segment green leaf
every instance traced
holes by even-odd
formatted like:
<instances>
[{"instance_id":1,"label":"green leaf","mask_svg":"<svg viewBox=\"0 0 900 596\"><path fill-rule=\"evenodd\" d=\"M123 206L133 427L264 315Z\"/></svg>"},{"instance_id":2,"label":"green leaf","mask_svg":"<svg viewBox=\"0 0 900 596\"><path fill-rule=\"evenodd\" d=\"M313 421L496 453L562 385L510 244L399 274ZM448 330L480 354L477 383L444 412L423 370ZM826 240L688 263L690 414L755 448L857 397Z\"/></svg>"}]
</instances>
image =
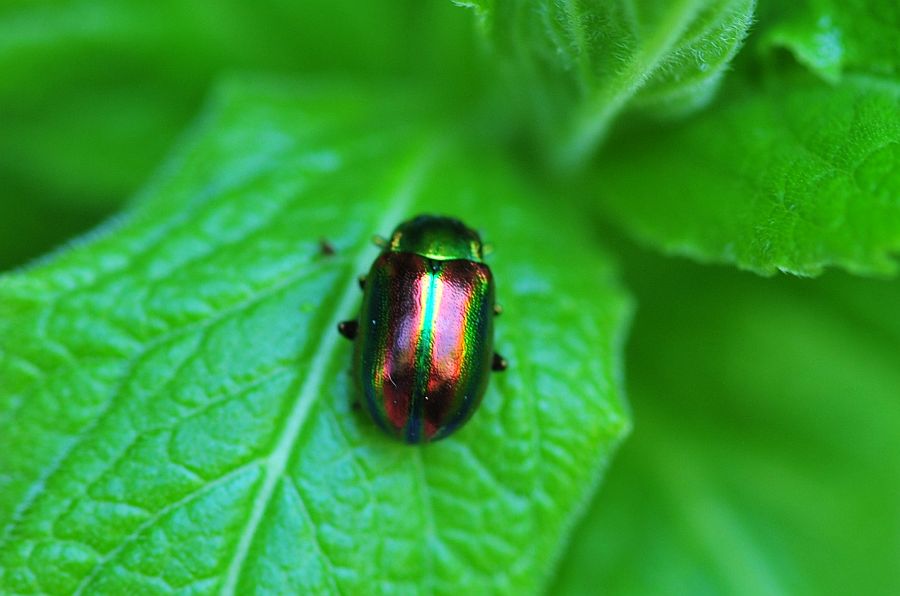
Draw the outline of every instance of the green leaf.
<instances>
[{"instance_id":1,"label":"green leaf","mask_svg":"<svg viewBox=\"0 0 900 596\"><path fill-rule=\"evenodd\" d=\"M767 275L779 270L802 275L816 275L828 266L838 266L855 273L885 275L897 271L893 254L900 249L900 119L900 85L897 78L899 61L893 37L898 12L893 3L882 11L854 2L838 4L813 0L796 3L761 3L761 30L755 44L766 53L777 47L787 48L820 77L836 83L830 86L770 57L761 64L743 61L741 76L731 81L721 100L707 112L674 126L625 130L597 161L590 192L628 232L666 253L690 256L704 262L724 262Z\"/></svg>"},{"instance_id":2,"label":"green leaf","mask_svg":"<svg viewBox=\"0 0 900 596\"><path fill-rule=\"evenodd\" d=\"M815 281L784 277L768 280L685 265L642 260L633 263L631 284L641 305L628 351L629 393L634 406L635 432L616 459L602 490L574 538L551 594L575 594L602 591L607 594L895 594L900 592L900 481L900 429L898 347L900 343L900 284L830 275Z\"/></svg>"},{"instance_id":3,"label":"green leaf","mask_svg":"<svg viewBox=\"0 0 900 596\"><path fill-rule=\"evenodd\" d=\"M674 2L661 0L601 2L594 0L578 0L529 2L521 0L478 0L456 3L474 8L490 40L511 62L516 72L511 87L533 101L546 133L558 147L561 162L580 162L593 151L621 111L632 109L659 116L681 115L703 106L711 99L726 67L739 48L752 19L754 0L681 0Z\"/></svg>"},{"instance_id":4,"label":"green leaf","mask_svg":"<svg viewBox=\"0 0 900 596\"><path fill-rule=\"evenodd\" d=\"M689 121L663 129L632 131L616 140L597 161L590 185L602 208L632 234L667 253L691 256L702 261L731 263L766 275L778 270L813 276L832 264L856 273L885 274L897 271L891 254L900 249L900 168L900 86L897 82L863 75L847 75L839 87L830 87L801 74L778 76L754 84L736 81L727 97L710 110Z\"/></svg>"},{"instance_id":5,"label":"green leaf","mask_svg":"<svg viewBox=\"0 0 900 596\"><path fill-rule=\"evenodd\" d=\"M168 162L127 215L36 267L0 279L0 453L0 592L84 593L310 591L532 591L547 577L579 508L590 495L604 463L629 426L619 382L620 349L630 306L612 270L575 214L546 200L539 188L483 148L474 150L447 136L443 128L418 126L417 107L434 105L431 97L337 85L293 86L255 81L226 85L185 146ZM496 248L490 260L505 313L498 321L497 347L512 363L508 371L494 376L482 407L470 423L451 438L422 449L395 443L355 409L348 371L352 346L336 334L336 322L354 316L361 296L354 280L373 259L372 233L385 234L402 219L422 211L452 212L483 231ZM330 242L337 254L322 254L321 239Z\"/></svg>"},{"instance_id":6,"label":"green leaf","mask_svg":"<svg viewBox=\"0 0 900 596\"><path fill-rule=\"evenodd\" d=\"M450 88L472 92L471 32L466 16L448 4L412 0L353 3L311 0L301 2L222 0L159 0L152 3L114 0L30 0L26 2L0 2L0 113L0 200L21 216L15 219L0 218L0 268L20 262L71 236L76 219L85 222L74 231L85 229L139 188L199 107L212 82L223 72L336 72L364 75L414 73L422 83L426 73L436 73ZM22 224L38 218L43 223L35 233L25 233ZM82 209L82 218L67 214ZM36 235L39 240L31 245L26 239Z\"/></svg>"},{"instance_id":7,"label":"green leaf","mask_svg":"<svg viewBox=\"0 0 900 596\"><path fill-rule=\"evenodd\" d=\"M765 31L758 43L764 49L785 48L801 63L829 82L836 83L845 72L861 72L896 80L900 72L900 46L897 42L897 35L900 30L900 4L891 0L801 0L792 2L761 2L761 17L766 23Z\"/></svg>"},{"instance_id":8,"label":"green leaf","mask_svg":"<svg viewBox=\"0 0 900 596\"><path fill-rule=\"evenodd\" d=\"M45 197L76 204L116 205L143 181L193 113L219 70L233 68L298 69L329 65L346 44L332 26L331 52L310 52L304 44L322 42L310 33L297 35L298 23L311 18L303 9L289 9L269 1L255 3L253 9L233 0L184 2L164 0L150 4L104 0L76 0L67 3L40 1L0 7L0 69L6 74L0 82L0 107L4 111L5 133L0 140L0 166L17 179L42 183ZM352 14L346 17L340 32L362 34ZM361 60L384 58L373 38ZM322 36L327 27L319 20L315 29Z\"/></svg>"}]
</instances>

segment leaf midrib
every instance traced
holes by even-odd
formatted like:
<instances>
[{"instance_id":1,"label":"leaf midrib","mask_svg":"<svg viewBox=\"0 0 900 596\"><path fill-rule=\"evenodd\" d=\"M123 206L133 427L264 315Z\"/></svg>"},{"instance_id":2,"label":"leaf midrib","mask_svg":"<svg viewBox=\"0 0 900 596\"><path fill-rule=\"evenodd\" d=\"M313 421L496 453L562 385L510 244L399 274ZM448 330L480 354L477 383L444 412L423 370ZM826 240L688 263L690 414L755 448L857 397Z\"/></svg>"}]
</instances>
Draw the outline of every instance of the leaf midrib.
<instances>
[{"instance_id":1,"label":"leaf midrib","mask_svg":"<svg viewBox=\"0 0 900 596\"><path fill-rule=\"evenodd\" d=\"M292 274L278 281L269 287L219 311L213 316L179 329L164 333L147 344L137 353L131 357L129 362L124 368L114 393L91 423L79 432L45 468L24 494L19 504L13 511L9 520L0 533L0 546L8 545L15 527L20 522L23 515L43 491L46 484L52 476L58 472L71 455L102 421L117 401L125 379L129 377L131 372L153 351L175 340L196 333L204 333L209 329L229 317L265 300L309 276L311 271L307 270Z\"/></svg>"},{"instance_id":2,"label":"leaf midrib","mask_svg":"<svg viewBox=\"0 0 900 596\"><path fill-rule=\"evenodd\" d=\"M352 311L358 296L356 284L348 283L329 320L322 343L309 365L310 375L302 384L298 397L276 441L275 447L263 463L264 480L253 501L253 507L238 541L235 553L227 569L221 591L222 595L234 595L253 541L278 484L283 475L311 409L321 395L328 363L342 338L335 330L338 323ZM401 177L398 187L387 200L384 215L376 226L376 230L391 228L402 218L412 203L425 175L433 163L433 152L423 151ZM371 257L368 251L362 250L353 264L351 272L365 270Z\"/></svg>"}]
</instances>

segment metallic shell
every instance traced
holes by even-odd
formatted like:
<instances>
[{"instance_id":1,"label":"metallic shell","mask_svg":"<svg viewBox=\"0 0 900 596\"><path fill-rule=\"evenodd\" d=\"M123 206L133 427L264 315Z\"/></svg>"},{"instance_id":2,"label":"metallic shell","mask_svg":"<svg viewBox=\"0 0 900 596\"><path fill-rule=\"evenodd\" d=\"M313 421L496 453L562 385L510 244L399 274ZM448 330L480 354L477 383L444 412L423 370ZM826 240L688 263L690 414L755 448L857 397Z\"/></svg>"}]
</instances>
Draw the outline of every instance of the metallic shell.
<instances>
[{"instance_id":1,"label":"metallic shell","mask_svg":"<svg viewBox=\"0 0 900 596\"><path fill-rule=\"evenodd\" d=\"M491 369L493 350L493 330L494 282L489 268L482 263L467 259L439 260L408 252L385 251L374 262L367 277L354 356L354 375L361 390L363 404L375 422L387 432L409 443L429 442L447 436L464 423L476 409L485 391Z\"/></svg>"},{"instance_id":2,"label":"metallic shell","mask_svg":"<svg viewBox=\"0 0 900 596\"><path fill-rule=\"evenodd\" d=\"M429 215L421 215L399 225L392 234L387 249L393 252L405 252L418 254L436 260L451 260L464 259L479 262L483 261L483 247L479 234L455 218Z\"/></svg>"}]
</instances>

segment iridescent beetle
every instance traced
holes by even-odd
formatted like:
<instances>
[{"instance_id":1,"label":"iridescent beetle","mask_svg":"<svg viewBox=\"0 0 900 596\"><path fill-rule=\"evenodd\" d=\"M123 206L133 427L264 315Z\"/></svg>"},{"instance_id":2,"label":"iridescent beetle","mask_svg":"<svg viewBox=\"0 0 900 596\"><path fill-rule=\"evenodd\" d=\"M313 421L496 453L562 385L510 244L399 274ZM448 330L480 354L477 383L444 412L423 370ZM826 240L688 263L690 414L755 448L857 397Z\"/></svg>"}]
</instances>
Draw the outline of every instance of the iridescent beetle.
<instances>
[{"instance_id":1,"label":"iridescent beetle","mask_svg":"<svg viewBox=\"0 0 900 596\"><path fill-rule=\"evenodd\" d=\"M359 279L364 292L359 320L341 322L338 329L345 337L355 340L353 374L364 407L378 426L388 433L408 443L420 443L438 440L451 434L470 418L483 397L491 370L503 371L507 362L493 351L493 316L500 313L495 304L495 285L490 269L483 261L483 247L479 234L454 218L422 215L398 225L388 241L381 241L382 251L373 263L367 276Z\"/></svg>"}]
</instances>

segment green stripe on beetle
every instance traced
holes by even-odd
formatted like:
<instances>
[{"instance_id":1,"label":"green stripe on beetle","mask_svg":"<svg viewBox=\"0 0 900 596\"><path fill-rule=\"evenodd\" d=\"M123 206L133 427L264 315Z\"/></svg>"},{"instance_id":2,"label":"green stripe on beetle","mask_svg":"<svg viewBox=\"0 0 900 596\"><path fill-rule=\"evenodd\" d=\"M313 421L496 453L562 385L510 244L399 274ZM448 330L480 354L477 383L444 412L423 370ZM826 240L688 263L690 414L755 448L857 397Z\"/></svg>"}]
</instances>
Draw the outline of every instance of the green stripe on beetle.
<instances>
[{"instance_id":1,"label":"green stripe on beetle","mask_svg":"<svg viewBox=\"0 0 900 596\"><path fill-rule=\"evenodd\" d=\"M401 224L396 228L360 284L365 288L359 320L340 323L338 331L354 341L353 374L363 405L375 423L387 433L408 443L421 443L441 439L451 434L471 417L484 395L491 370L506 369L506 360L493 352L493 316L500 311L495 307L495 283L490 269L483 261L483 245L478 234L454 218L422 215Z\"/></svg>"}]
</instances>

